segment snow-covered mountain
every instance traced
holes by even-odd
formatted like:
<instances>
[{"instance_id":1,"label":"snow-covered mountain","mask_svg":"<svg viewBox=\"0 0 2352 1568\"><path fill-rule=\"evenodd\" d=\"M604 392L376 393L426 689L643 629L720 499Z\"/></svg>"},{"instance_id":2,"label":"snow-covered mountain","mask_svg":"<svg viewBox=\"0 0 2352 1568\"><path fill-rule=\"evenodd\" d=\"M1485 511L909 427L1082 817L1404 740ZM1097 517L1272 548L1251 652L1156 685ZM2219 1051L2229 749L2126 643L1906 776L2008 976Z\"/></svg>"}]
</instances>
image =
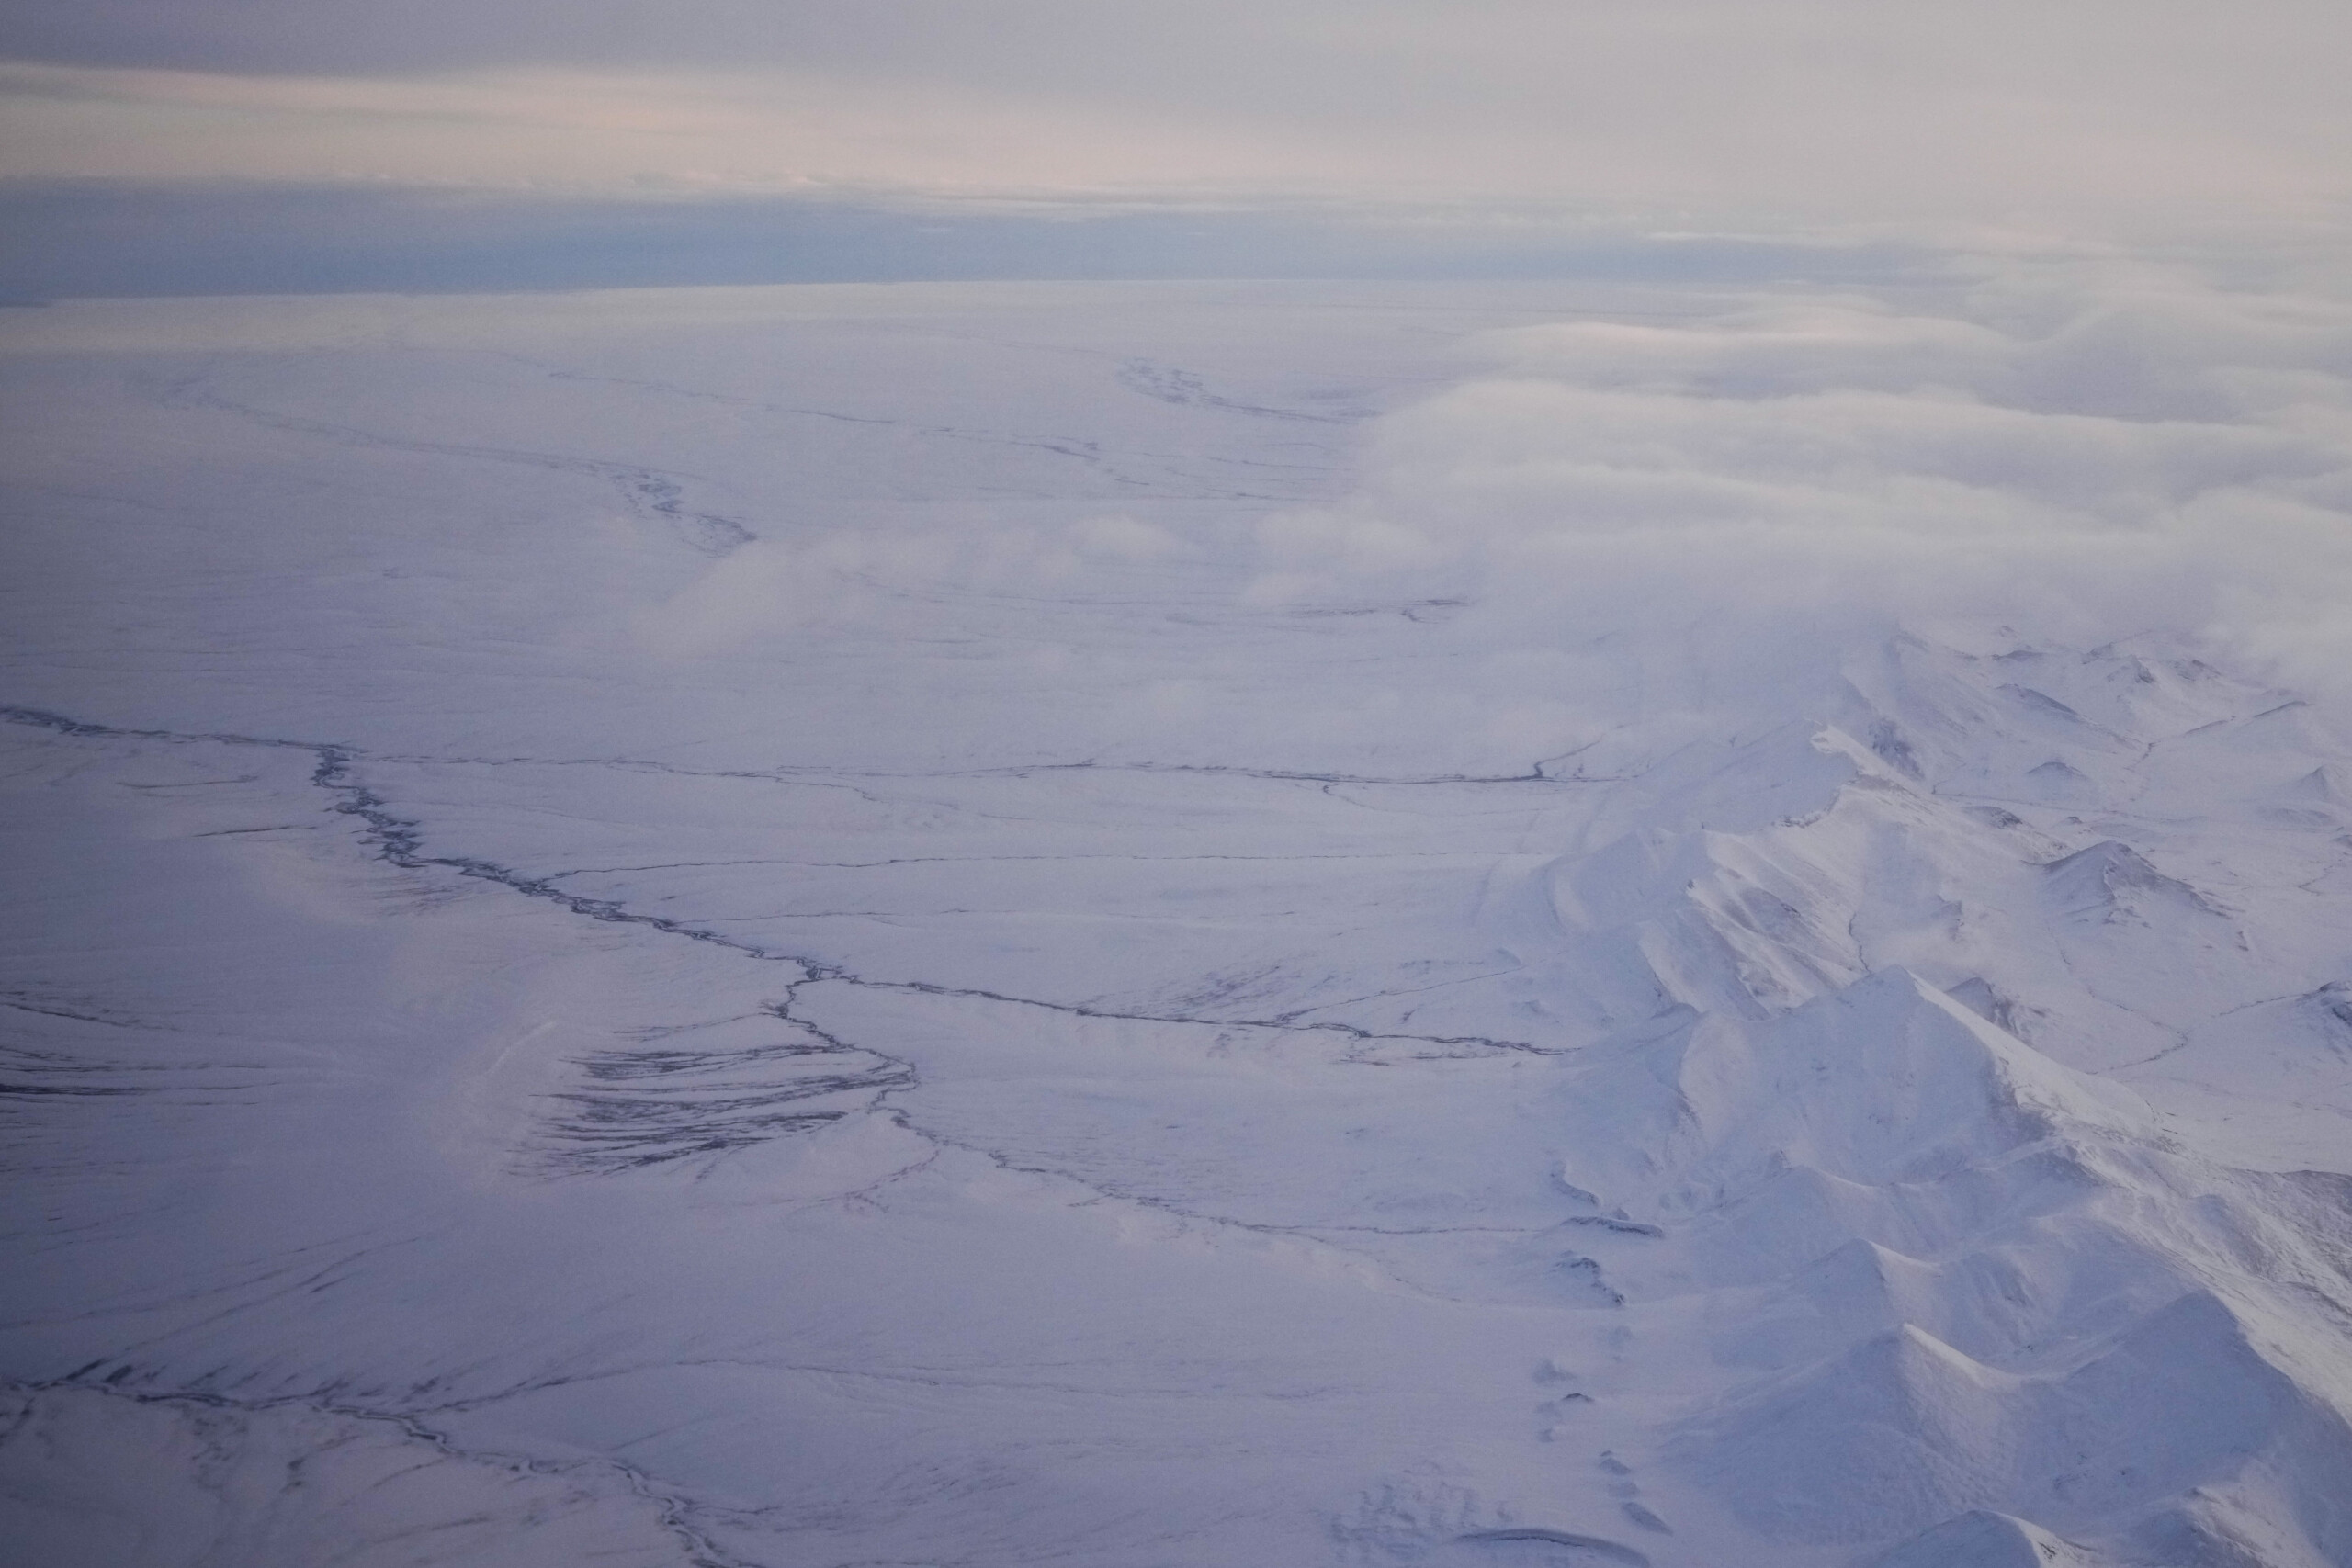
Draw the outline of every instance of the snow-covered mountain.
<instances>
[{"instance_id":1,"label":"snow-covered mountain","mask_svg":"<svg viewBox=\"0 0 2352 1568\"><path fill-rule=\"evenodd\" d=\"M6 808L0 1562L35 1563L1347 1564L2183 1568L2352 1565L2352 759L2327 674L2329 559L2276 545L2352 495L2336 367L2278 321L2335 321L2311 302L1975 296L1935 308L1540 287L1011 287L685 291L548 300L92 302L12 320Z\"/></svg>"}]
</instances>

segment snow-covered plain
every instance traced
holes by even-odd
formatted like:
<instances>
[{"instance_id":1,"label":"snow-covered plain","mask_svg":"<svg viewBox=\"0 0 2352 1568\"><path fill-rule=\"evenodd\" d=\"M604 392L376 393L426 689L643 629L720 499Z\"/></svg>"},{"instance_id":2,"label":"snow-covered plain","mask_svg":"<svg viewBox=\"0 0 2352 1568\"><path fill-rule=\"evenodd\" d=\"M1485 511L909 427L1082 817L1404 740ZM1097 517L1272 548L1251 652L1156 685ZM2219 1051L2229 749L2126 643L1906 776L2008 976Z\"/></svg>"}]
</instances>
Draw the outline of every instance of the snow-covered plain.
<instances>
[{"instance_id":1,"label":"snow-covered plain","mask_svg":"<svg viewBox=\"0 0 2352 1568\"><path fill-rule=\"evenodd\" d=\"M0 1560L28 1564L1448 1565L1452 1568L2352 1564L2352 760L2337 723L2352 467L2352 315L2322 300L2059 273L1858 291L1539 285L820 287L501 299L71 302L0 317L5 451L6 1264L0 1278Z\"/></svg>"}]
</instances>

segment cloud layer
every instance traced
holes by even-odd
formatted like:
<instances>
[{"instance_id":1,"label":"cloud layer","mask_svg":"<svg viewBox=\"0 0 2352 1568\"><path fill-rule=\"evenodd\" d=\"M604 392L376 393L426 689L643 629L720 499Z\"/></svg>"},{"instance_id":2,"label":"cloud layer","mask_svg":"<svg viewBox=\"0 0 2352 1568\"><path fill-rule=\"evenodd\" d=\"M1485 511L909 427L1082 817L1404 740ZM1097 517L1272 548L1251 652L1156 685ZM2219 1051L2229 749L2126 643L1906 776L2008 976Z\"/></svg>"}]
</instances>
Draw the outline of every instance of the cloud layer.
<instances>
[{"instance_id":1,"label":"cloud layer","mask_svg":"<svg viewBox=\"0 0 2352 1568\"><path fill-rule=\"evenodd\" d=\"M1510 331L1479 344L1492 370L1381 423L1363 488L1341 506L1270 515L1261 528L1263 571L1250 592L1261 604L1304 604L1336 595L1445 592L1476 601L1476 636L1495 645L1632 662L1645 672L1638 704L1729 711L1823 688L1847 650L1901 624L2011 628L2017 635L2089 646L2149 631L2201 636L2263 660L2298 685L2352 691L2352 310L2309 296L2226 293L2182 278L2139 275L2032 280L1994 276L1932 310L1854 299L1751 303L1703 322L1668 326L1592 320ZM1589 669L1563 687L1608 689Z\"/></svg>"},{"instance_id":2,"label":"cloud layer","mask_svg":"<svg viewBox=\"0 0 2352 1568\"><path fill-rule=\"evenodd\" d=\"M1297 192L1573 202L1857 222L2203 222L2277 218L2341 206L2352 141L2333 65L2352 47L2352 12L2315 0L2144 0L1951 7L1913 3L1539 0L1300 0L1275 8L1219 0L1177 8L1123 0L632 3L362 6L348 0L192 0L185 6L26 4L0 22L0 57L20 61L0 84L11 172L41 175L367 177L440 183L551 181L616 188L654 180L772 189L811 179L944 191Z\"/></svg>"},{"instance_id":3,"label":"cloud layer","mask_svg":"<svg viewBox=\"0 0 2352 1568\"><path fill-rule=\"evenodd\" d=\"M1168 612L1224 630L1173 655L1140 630L1133 662L1094 661L1106 708L1131 704L1135 733L1094 733L1077 754L1105 757L1147 736L1156 756L1306 755L1342 768L1510 773L1615 733L1638 750L1835 715L1847 671L1903 627L1988 653L2030 642L2086 649L2151 634L2352 707L2352 309L2309 292L2224 288L2179 273L2084 260L1955 262L1945 285L1684 294L1676 317L1622 310L1485 333L1464 344L1452 386L1370 421L1349 460L1352 486L1337 502L1070 525L1031 513L859 526L749 546L634 624L641 647L668 660L757 658L777 639L922 638L942 603L1000 606L1009 647L1039 634L1022 606L1046 599L1110 607L1142 629Z\"/></svg>"}]
</instances>

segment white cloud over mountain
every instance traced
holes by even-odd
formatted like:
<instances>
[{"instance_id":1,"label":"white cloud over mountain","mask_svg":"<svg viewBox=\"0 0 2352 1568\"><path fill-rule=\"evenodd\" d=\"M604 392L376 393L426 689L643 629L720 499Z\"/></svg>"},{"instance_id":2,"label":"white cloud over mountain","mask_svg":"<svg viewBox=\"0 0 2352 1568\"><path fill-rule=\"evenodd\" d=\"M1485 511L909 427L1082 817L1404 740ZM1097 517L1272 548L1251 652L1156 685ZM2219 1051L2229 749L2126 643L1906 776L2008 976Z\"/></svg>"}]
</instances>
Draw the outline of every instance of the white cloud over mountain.
<instances>
[{"instance_id":1,"label":"white cloud over mountain","mask_svg":"<svg viewBox=\"0 0 2352 1568\"><path fill-rule=\"evenodd\" d=\"M1657 645L1661 667L1699 648L1703 678L1734 691L1765 664L1758 646L1825 647L1823 629L1870 637L1898 622L1999 619L2036 636L2093 645L2157 626L2196 629L2310 683L2341 692L2351 635L2341 608L2352 596L2352 310L2322 297L2226 292L2177 276L2037 282L2014 265L1941 297L1909 301L1749 299L1671 325L1591 320L1506 330L1482 339L1487 372L1380 422L1372 436L1364 486L1339 505L1276 513L1261 525L1264 570L1251 592L1271 604L1440 581L1543 646Z\"/></svg>"}]
</instances>

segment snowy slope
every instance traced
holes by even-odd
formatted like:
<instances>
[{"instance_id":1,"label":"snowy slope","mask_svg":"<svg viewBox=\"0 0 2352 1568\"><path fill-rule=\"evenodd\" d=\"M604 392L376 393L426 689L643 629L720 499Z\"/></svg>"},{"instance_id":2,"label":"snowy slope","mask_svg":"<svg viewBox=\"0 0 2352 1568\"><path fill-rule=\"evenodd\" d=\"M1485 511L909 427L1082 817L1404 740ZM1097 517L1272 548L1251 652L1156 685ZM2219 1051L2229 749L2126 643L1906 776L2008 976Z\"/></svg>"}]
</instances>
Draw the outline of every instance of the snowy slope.
<instances>
[{"instance_id":1,"label":"snowy slope","mask_svg":"<svg viewBox=\"0 0 2352 1568\"><path fill-rule=\"evenodd\" d=\"M2002 295L1937 305L1513 287L1031 286L699 291L537 299L80 303L8 321L6 860L0 1561L32 1563L588 1562L1013 1564L2352 1565L2352 776L2317 620L2265 642L2223 604L2159 593L2129 510L2345 504L2352 447L2309 360L2318 307L2138 301L2143 368L2123 405L2093 309ZM1956 554L1893 523L1829 554L1812 522L1757 546L1800 493L1819 515L1930 511L2010 565L1903 586Z\"/></svg>"}]
</instances>

